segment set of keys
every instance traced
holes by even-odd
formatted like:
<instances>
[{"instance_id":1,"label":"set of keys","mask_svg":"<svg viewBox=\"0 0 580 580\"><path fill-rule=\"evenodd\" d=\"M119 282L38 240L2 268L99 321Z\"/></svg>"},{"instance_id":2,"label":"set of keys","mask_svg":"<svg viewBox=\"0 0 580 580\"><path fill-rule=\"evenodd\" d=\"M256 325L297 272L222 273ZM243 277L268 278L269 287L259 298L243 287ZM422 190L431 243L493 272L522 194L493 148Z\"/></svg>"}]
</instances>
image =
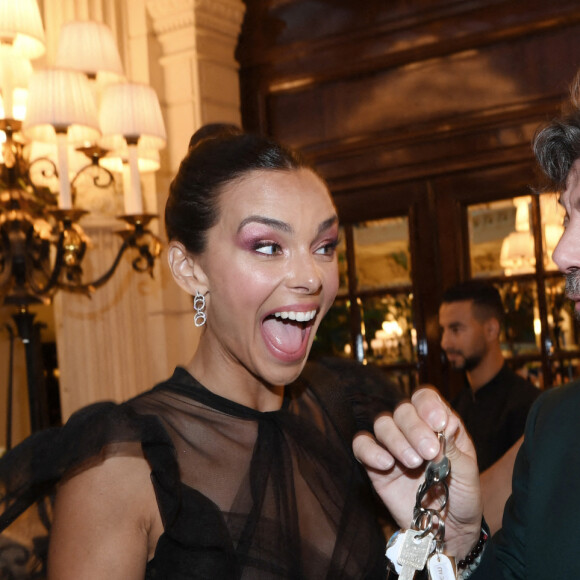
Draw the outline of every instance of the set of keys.
<instances>
[{"instance_id":1,"label":"set of keys","mask_svg":"<svg viewBox=\"0 0 580 580\"><path fill-rule=\"evenodd\" d=\"M446 480L450 471L450 463L446 455L446 442L444 434L439 432L440 448L439 455L426 466L425 479L418 489L410 529L395 532L387 544L386 556L399 576L399 580L413 580L417 572L427 569L430 580L456 580L456 570L454 561L443 553L445 531L444 520L442 514L447 504L449 492ZM439 503L438 509L423 506L426 499L431 505L436 499Z\"/></svg>"}]
</instances>

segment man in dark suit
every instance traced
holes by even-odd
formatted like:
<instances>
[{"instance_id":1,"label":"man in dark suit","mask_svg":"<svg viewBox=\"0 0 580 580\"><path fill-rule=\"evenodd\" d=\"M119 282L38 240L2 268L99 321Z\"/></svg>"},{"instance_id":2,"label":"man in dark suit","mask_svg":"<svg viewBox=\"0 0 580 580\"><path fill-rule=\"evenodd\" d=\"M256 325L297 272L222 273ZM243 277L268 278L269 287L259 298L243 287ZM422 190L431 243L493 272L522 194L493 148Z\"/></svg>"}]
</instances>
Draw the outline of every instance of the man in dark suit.
<instances>
[{"instance_id":1,"label":"man in dark suit","mask_svg":"<svg viewBox=\"0 0 580 580\"><path fill-rule=\"evenodd\" d=\"M437 440L432 432L444 429L449 438L447 449L452 467L446 523L446 551L458 561L459 578L473 580L545 580L553 578L580 579L580 560L578 548L580 477L580 452L578 448L580 407L580 380L564 386L549 389L536 400L528 416L523 443L516 458L512 484L513 492L506 505L502 528L492 539L483 531L478 539L478 526L481 516L481 500L473 447L466 435L466 431L435 391L424 388L414 394L411 404L400 405L393 417L382 417L374 423L374 434L361 433L356 436L353 446L357 457L366 467L376 489L395 517L399 525L405 525L404 509L397 512L398 506L413 505L412 493L419 468L424 469L424 460L432 459L437 453ZM537 135L533 149L540 166L550 182L550 191L560 191L560 202L566 211L565 231L553 255L554 260L566 278L566 294L573 302L577 318L580 311L580 75L573 87L572 110L554 121Z\"/></svg>"},{"instance_id":2,"label":"man in dark suit","mask_svg":"<svg viewBox=\"0 0 580 580\"><path fill-rule=\"evenodd\" d=\"M533 580L543 578L580 578L580 561L577 542L580 482L580 453L577 446L580 409L580 380L564 386L551 389L541 396L530 412L523 443L515 463L513 478L513 493L506 506L502 529L492 547L505 578ZM534 151L539 164L549 182L548 190L560 192L560 203L566 211L565 230L552 258L566 277L566 295L573 301L576 318L580 316L580 75L572 87L572 110L553 121L538 134L534 143ZM481 572L472 574L473 580L492 577L482 568Z\"/></svg>"}]
</instances>

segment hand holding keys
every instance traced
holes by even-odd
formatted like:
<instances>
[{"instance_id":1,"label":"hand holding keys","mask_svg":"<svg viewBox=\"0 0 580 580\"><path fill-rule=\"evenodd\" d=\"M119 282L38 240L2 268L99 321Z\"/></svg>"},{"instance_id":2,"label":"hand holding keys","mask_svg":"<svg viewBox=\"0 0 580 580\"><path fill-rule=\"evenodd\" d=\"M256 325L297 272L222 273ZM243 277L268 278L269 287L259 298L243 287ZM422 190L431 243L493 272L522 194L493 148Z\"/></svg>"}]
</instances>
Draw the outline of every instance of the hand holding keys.
<instances>
[{"instance_id":1,"label":"hand holding keys","mask_svg":"<svg viewBox=\"0 0 580 580\"><path fill-rule=\"evenodd\" d=\"M386 555L399 575L400 580L413 580L416 572L427 568L430 580L456 580L456 571L454 562L442 552L445 530L442 512L447 504L448 498L448 487L446 481L450 471L450 464L446 454L446 443L444 434L439 433L441 447L439 457L427 464L425 475L425 480L418 489L411 527L406 530L398 531L392 536L387 545ZM438 496L440 503L439 509L428 508L423 506L423 501L428 493L431 498L435 492Z\"/></svg>"}]
</instances>

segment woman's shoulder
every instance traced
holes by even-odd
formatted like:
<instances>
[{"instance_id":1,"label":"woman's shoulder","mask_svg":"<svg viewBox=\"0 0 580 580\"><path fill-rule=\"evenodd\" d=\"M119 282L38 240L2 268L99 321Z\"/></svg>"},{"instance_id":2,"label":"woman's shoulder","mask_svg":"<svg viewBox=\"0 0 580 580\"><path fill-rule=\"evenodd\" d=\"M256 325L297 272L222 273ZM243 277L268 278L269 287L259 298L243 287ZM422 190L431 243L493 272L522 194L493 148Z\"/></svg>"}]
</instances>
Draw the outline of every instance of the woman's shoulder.
<instances>
[{"instance_id":1,"label":"woman's shoulder","mask_svg":"<svg viewBox=\"0 0 580 580\"><path fill-rule=\"evenodd\" d=\"M172 442L156 410L157 405L151 389L124 403L106 401L93 403L74 412L63 425L34 433L3 456L0 462L0 500L4 509L0 516L0 530L6 527L34 502L53 492L56 486L69 477L82 472L100 464L109 457L145 458L155 471L158 464L168 465L172 463L174 454ZM143 449L155 450L144 454Z\"/></svg>"},{"instance_id":2,"label":"woman's shoulder","mask_svg":"<svg viewBox=\"0 0 580 580\"><path fill-rule=\"evenodd\" d=\"M108 453L102 461L76 472L68 473L59 484L52 514L50 562L52 575L59 578L100 577L137 577L133 570L136 565L142 574L141 567L125 557L127 553L140 555L134 560L144 562L153 557L155 546L163 528L150 473L150 467L138 447L134 445L117 444L114 452ZM105 551L109 556L104 560L100 556Z\"/></svg>"}]
</instances>

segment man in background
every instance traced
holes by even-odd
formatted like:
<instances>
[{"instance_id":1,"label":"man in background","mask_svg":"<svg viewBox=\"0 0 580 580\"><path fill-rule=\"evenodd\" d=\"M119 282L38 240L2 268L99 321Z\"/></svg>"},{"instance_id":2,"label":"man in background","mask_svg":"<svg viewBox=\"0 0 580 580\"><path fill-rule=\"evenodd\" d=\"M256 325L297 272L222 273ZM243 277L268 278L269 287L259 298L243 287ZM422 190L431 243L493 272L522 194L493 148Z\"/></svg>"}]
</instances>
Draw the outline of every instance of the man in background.
<instances>
[{"instance_id":1,"label":"man in background","mask_svg":"<svg viewBox=\"0 0 580 580\"><path fill-rule=\"evenodd\" d=\"M452 368L465 373L465 386L451 402L452 406L462 419L473 440L477 453L484 499L485 516L493 533L501 526L501 517L505 503L511 492L511 478L514 460L522 440L526 419L530 408L540 391L528 381L509 368L501 351L500 335L504 316L503 304L497 289L491 284L476 280L470 280L449 288L444 294L439 312L439 322L442 332L441 345Z\"/></svg>"},{"instance_id":2,"label":"man in background","mask_svg":"<svg viewBox=\"0 0 580 580\"><path fill-rule=\"evenodd\" d=\"M507 364L501 351L500 336L504 313L501 297L494 286L483 281L471 280L451 287L444 293L439 312L439 322L442 332L441 345L452 368L465 373L465 387L451 403L462 419L473 440L477 452L479 469L484 471L498 460L522 435L530 406L540 392L528 381L511 370Z\"/></svg>"}]
</instances>

